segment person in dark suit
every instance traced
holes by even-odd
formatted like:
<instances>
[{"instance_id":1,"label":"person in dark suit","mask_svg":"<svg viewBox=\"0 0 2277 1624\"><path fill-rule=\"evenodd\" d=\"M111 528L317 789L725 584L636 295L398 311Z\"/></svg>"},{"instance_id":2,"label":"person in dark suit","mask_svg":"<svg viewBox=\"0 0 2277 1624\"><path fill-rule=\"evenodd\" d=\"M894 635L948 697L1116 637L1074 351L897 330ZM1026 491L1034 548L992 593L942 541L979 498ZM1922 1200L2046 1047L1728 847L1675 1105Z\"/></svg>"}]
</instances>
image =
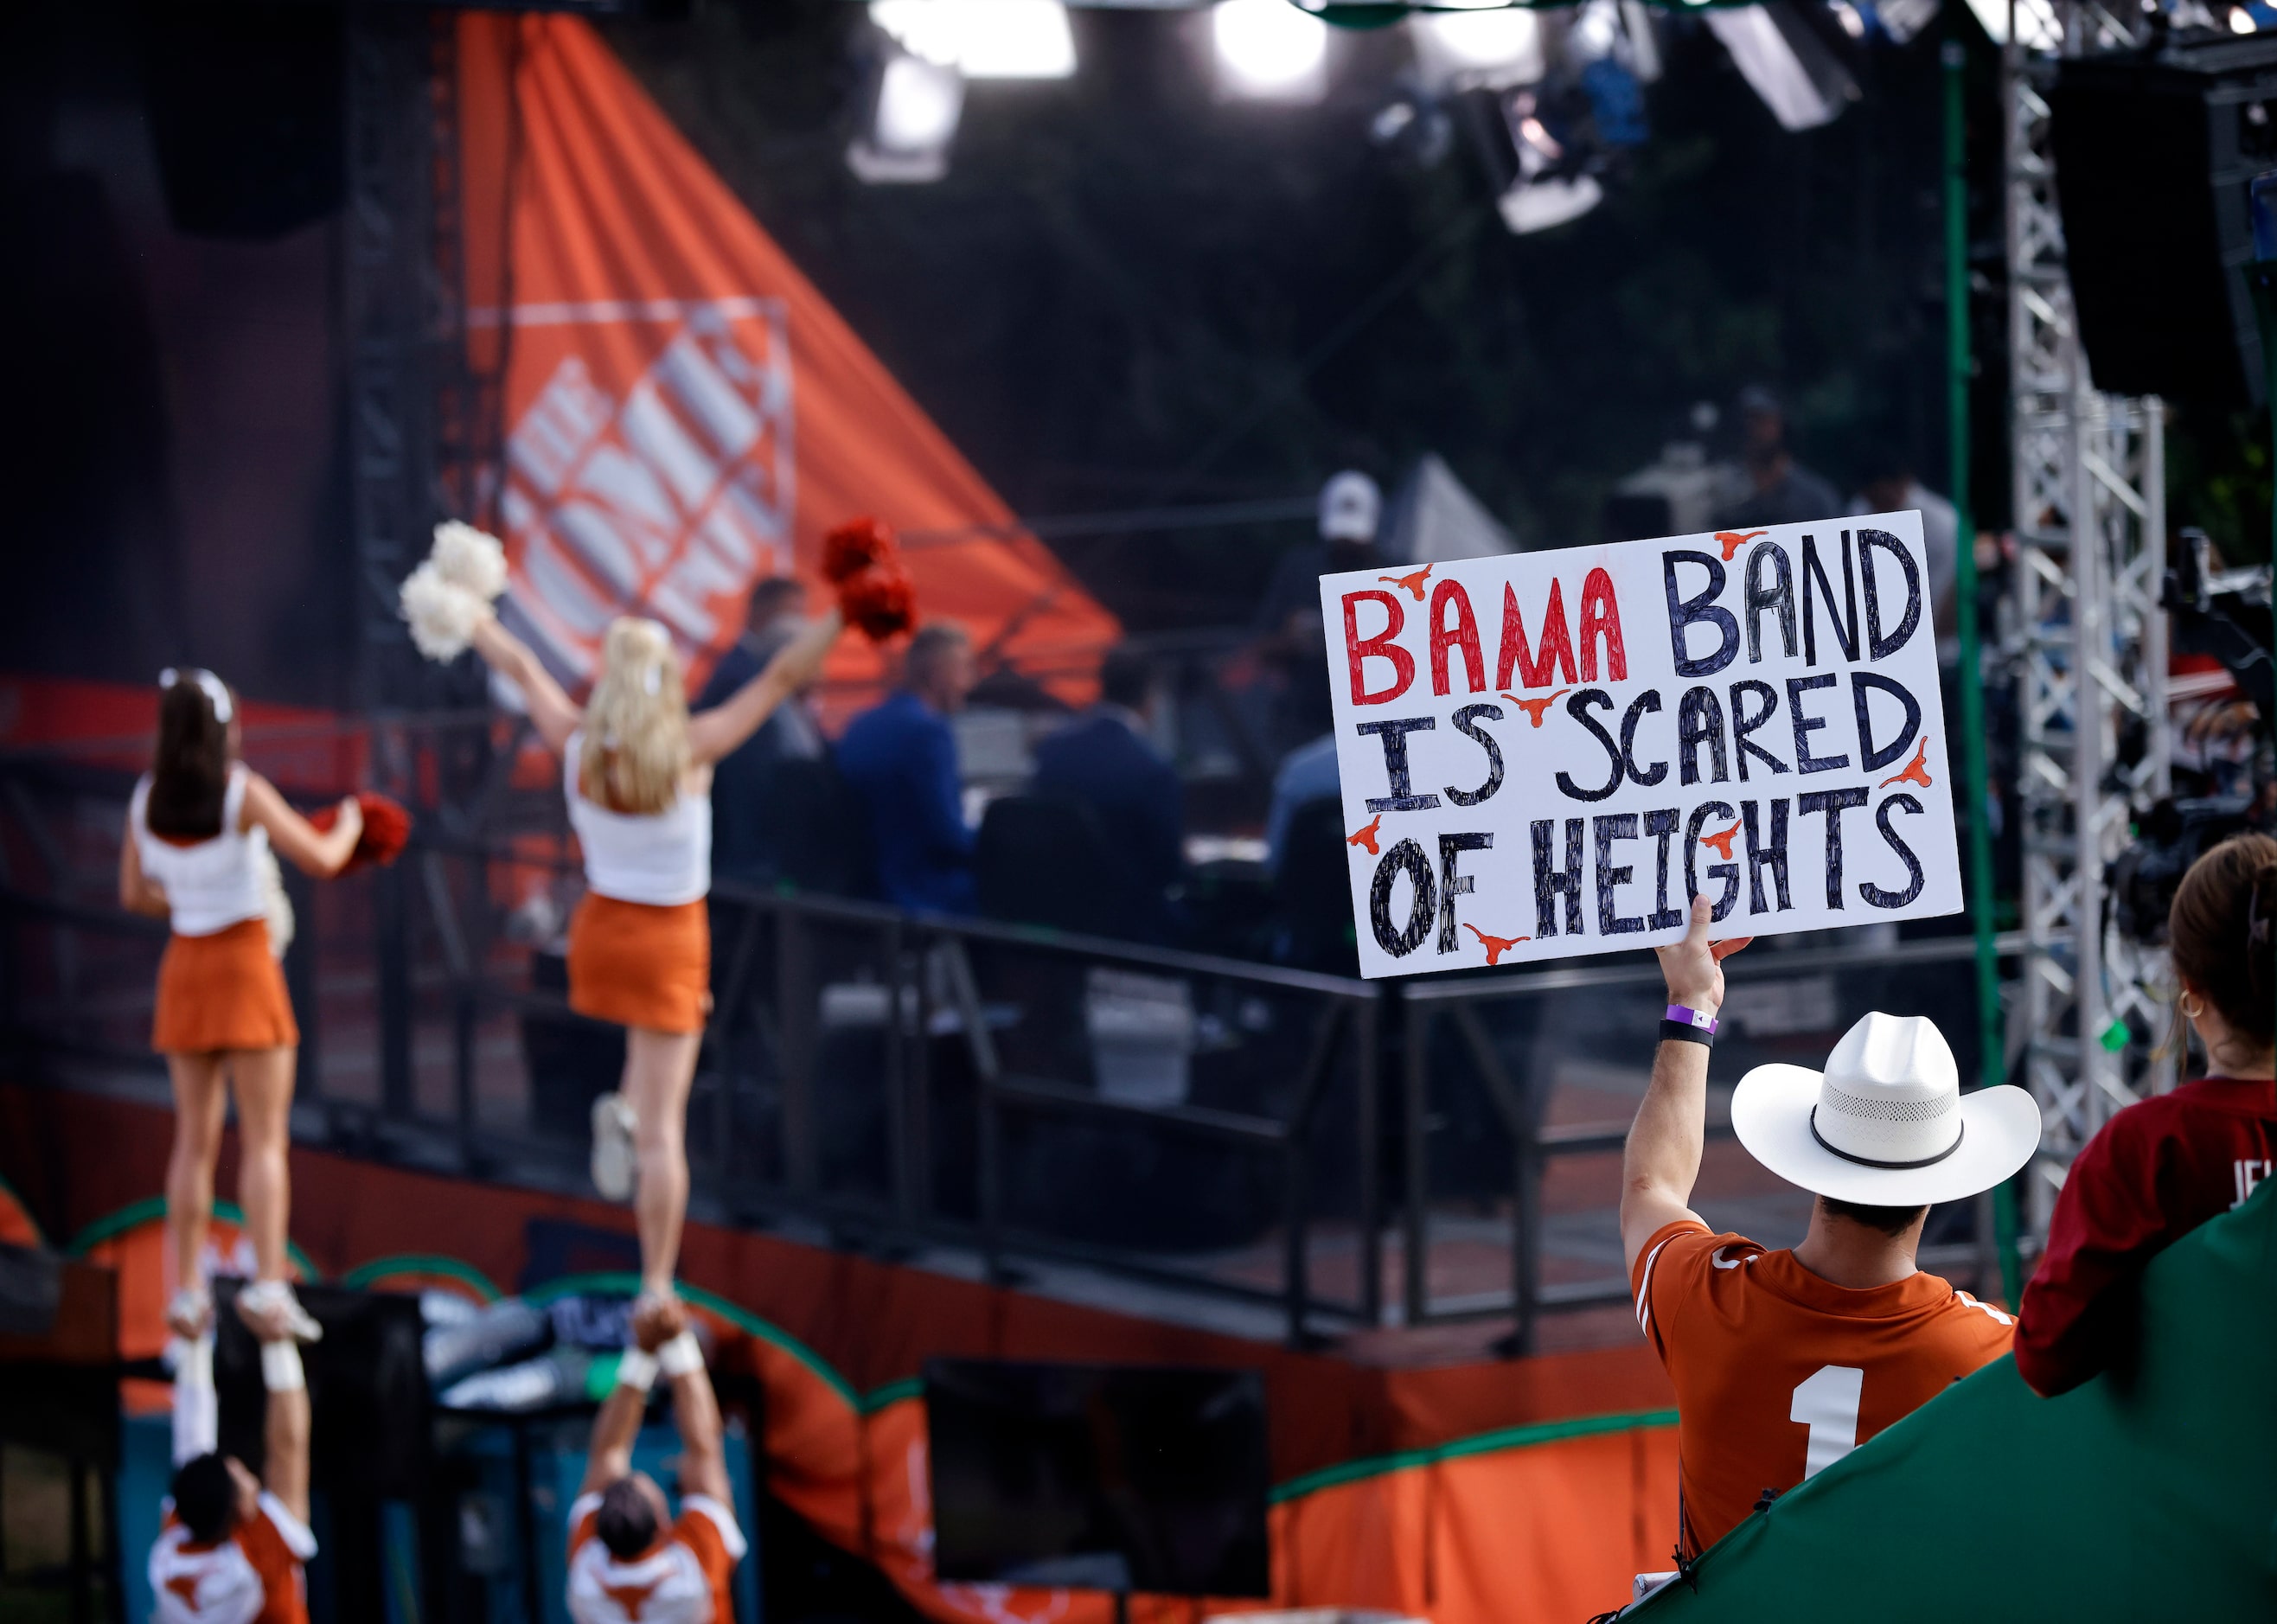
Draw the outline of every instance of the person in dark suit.
<instances>
[{"instance_id":1,"label":"person in dark suit","mask_svg":"<svg viewBox=\"0 0 2277 1624\"><path fill-rule=\"evenodd\" d=\"M1116 853L1126 861L1131 882L1155 918L1147 921L1149 935L1166 932L1168 893L1180 881L1183 866L1183 789L1177 773L1146 738L1147 668L1140 658L1126 647L1109 652L1101 667L1100 703L1085 714L1037 745L1034 788L1039 794L1063 796L1089 804Z\"/></svg>"},{"instance_id":2,"label":"person in dark suit","mask_svg":"<svg viewBox=\"0 0 2277 1624\"><path fill-rule=\"evenodd\" d=\"M820 759L827 749L805 690L786 699L748 741L716 763L711 793L714 822L712 864L715 876L756 882L769 879L778 859L760 826L765 782L773 764L786 759ZM803 629L805 587L796 576L773 576L759 579L750 595L747 629L720 658L692 708L700 712L724 703Z\"/></svg>"},{"instance_id":3,"label":"person in dark suit","mask_svg":"<svg viewBox=\"0 0 2277 1624\"><path fill-rule=\"evenodd\" d=\"M929 621L915 634L905 653L902 686L885 701L855 719L840 742L837 757L840 772L868 812L880 885L887 900L902 908L971 914L979 906L971 864L975 836L964 820L956 740L947 718L960 709L975 680L975 660L968 635L952 621Z\"/></svg>"},{"instance_id":4,"label":"person in dark suit","mask_svg":"<svg viewBox=\"0 0 2277 1624\"><path fill-rule=\"evenodd\" d=\"M1845 511L1832 484L1796 461L1787 444L1784 408L1776 396L1758 385L1742 391L1737 404L1742 430L1741 463L1748 484L1745 494L1722 509L1714 522L1718 529L1744 530L1837 518Z\"/></svg>"}]
</instances>

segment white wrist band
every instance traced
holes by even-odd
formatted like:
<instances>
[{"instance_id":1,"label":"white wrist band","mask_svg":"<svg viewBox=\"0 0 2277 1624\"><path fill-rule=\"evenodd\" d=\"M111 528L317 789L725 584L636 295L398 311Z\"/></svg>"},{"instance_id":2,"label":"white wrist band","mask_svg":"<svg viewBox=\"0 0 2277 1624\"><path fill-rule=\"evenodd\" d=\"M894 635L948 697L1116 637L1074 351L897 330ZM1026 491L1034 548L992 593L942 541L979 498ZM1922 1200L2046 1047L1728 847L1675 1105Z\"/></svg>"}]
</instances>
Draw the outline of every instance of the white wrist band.
<instances>
[{"instance_id":1,"label":"white wrist band","mask_svg":"<svg viewBox=\"0 0 2277 1624\"><path fill-rule=\"evenodd\" d=\"M615 1379L616 1384L645 1393L652 1387L659 1362L657 1357L636 1346L628 1346L621 1353Z\"/></svg>"},{"instance_id":2,"label":"white wrist band","mask_svg":"<svg viewBox=\"0 0 2277 1624\"><path fill-rule=\"evenodd\" d=\"M303 1390L306 1384L304 1369L297 1344L292 1339L263 1343L260 1350L263 1386L272 1393Z\"/></svg>"},{"instance_id":3,"label":"white wrist band","mask_svg":"<svg viewBox=\"0 0 2277 1624\"><path fill-rule=\"evenodd\" d=\"M657 1351L656 1364L668 1377L676 1378L704 1369L705 1361L701 1345L692 1331L684 1330L666 1343Z\"/></svg>"}]
</instances>

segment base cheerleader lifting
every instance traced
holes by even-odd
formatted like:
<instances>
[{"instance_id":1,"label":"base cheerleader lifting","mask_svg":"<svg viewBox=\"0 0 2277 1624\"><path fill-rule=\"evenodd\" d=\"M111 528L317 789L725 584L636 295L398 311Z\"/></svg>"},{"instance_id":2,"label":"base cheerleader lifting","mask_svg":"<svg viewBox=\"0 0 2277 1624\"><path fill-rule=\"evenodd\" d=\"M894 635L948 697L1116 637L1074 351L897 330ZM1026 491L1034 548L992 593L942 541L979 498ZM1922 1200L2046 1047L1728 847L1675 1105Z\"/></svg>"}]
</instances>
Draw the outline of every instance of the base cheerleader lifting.
<instances>
[{"instance_id":1,"label":"base cheerleader lifting","mask_svg":"<svg viewBox=\"0 0 2277 1624\"><path fill-rule=\"evenodd\" d=\"M690 716L681 663L666 629L649 618L619 617L605 631L599 675L582 713L535 655L490 612L506 576L497 542L462 525L442 526L431 558L404 584L403 606L415 641L430 658L450 659L469 645L523 695L537 733L564 761L564 791L583 856L587 891L572 918L568 946L569 1003L578 1013L625 1026L628 1041L621 1092L595 1102L592 1175L602 1193L620 1200L631 1187L642 1256L641 1300L645 1313L670 1301L688 1189L684 1117L709 1006L711 766L742 743L819 669L845 622L836 609L815 621L723 704ZM906 623L906 577L897 590Z\"/></svg>"},{"instance_id":2,"label":"base cheerleader lifting","mask_svg":"<svg viewBox=\"0 0 2277 1624\"><path fill-rule=\"evenodd\" d=\"M293 1296L287 1274L288 1131L299 1035L268 918L277 883L273 850L308 874L329 878L349 862L364 827L357 799L343 800L328 829L319 830L240 761L238 710L230 689L209 671L164 672L153 768L135 785L119 861L119 899L128 910L170 920L172 933L160 965L152 1043L167 1059L176 1116L166 1185L168 1258L173 1288L166 1317L176 1336L196 1338L209 1328L210 1308L202 1264L224 1121L233 1091L240 1139L239 1195L256 1267L248 1311L277 1315L296 1337L313 1340L318 1331Z\"/></svg>"}]
</instances>

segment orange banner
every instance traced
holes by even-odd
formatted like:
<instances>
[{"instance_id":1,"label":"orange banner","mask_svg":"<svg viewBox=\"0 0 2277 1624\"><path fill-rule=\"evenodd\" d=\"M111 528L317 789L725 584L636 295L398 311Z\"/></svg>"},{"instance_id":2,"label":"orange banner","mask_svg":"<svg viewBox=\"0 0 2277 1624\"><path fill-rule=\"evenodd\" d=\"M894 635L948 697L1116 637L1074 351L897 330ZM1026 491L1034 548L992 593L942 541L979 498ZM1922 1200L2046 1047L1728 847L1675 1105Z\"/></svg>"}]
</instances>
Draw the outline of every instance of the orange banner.
<instances>
[{"instance_id":1,"label":"orange banner","mask_svg":"<svg viewBox=\"0 0 2277 1624\"><path fill-rule=\"evenodd\" d=\"M465 14L460 21L461 110L469 343L477 369L505 368L505 476L499 502L513 576L505 615L561 676L582 688L609 619L626 611L652 614L672 629L697 680L740 630L748 589L762 575L811 572L824 530L855 514L874 514L904 530L992 531L912 552L921 614L963 621L980 645L1071 698L1082 698L1118 625L1036 541L644 93L590 26L571 17ZM834 679L874 680L885 670L878 651L849 638L828 672Z\"/></svg>"}]
</instances>

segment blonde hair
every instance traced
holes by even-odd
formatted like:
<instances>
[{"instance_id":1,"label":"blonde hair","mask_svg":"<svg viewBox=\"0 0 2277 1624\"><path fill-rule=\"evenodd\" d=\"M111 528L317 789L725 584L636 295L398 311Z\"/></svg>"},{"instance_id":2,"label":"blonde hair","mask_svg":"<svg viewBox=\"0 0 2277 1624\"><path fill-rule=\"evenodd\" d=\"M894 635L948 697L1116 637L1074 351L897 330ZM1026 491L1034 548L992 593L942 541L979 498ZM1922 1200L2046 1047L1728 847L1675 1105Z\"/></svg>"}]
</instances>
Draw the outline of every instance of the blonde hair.
<instances>
[{"instance_id":1,"label":"blonde hair","mask_svg":"<svg viewBox=\"0 0 2277 1624\"><path fill-rule=\"evenodd\" d=\"M621 616L612 622L605 637L601 674L585 709L578 782L585 799L622 814L655 814L667 810L677 799L690 760L687 705L679 661L666 628L651 619Z\"/></svg>"}]
</instances>

